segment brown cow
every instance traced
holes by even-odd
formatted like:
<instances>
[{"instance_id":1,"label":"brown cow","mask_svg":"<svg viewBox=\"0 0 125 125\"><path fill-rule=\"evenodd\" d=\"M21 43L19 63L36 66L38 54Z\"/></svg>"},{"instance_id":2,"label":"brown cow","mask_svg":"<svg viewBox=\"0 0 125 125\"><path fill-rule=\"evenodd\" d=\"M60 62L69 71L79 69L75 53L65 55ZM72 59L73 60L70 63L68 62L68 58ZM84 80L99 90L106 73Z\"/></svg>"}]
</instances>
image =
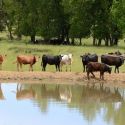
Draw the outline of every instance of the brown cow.
<instances>
[{"instance_id":1,"label":"brown cow","mask_svg":"<svg viewBox=\"0 0 125 125\"><path fill-rule=\"evenodd\" d=\"M0 55L0 68L2 71L2 64L5 59L7 55Z\"/></svg>"},{"instance_id":2,"label":"brown cow","mask_svg":"<svg viewBox=\"0 0 125 125\"><path fill-rule=\"evenodd\" d=\"M33 71L33 67L32 66L39 60L33 55L21 55L17 56L17 62L16 60L17 65L17 69L19 72L19 64L21 69L22 69L22 64L26 65L27 64L31 65L30 66L29 71Z\"/></svg>"},{"instance_id":3,"label":"brown cow","mask_svg":"<svg viewBox=\"0 0 125 125\"><path fill-rule=\"evenodd\" d=\"M94 77L96 76L92 73L95 71L100 71L100 79L104 79L104 72L109 72L111 75L111 70L112 68L107 65L103 63L94 62L90 62L89 64L88 62L87 69L87 76L89 80L89 74L91 73L93 76Z\"/></svg>"}]
</instances>

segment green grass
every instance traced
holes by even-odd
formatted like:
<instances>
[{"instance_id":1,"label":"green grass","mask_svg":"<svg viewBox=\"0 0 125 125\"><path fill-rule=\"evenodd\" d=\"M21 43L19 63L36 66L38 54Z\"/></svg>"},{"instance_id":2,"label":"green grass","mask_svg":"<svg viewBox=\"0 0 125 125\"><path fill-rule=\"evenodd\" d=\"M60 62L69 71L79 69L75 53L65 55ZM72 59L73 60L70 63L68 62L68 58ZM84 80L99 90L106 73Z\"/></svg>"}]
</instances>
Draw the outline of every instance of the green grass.
<instances>
[{"instance_id":1,"label":"green grass","mask_svg":"<svg viewBox=\"0 0 125 125\"><path fill-rule=\"evenodd\" d=\"M99 55L104 54L109 52L113 52L119 50L119 51L124 53L125 51L125 44L122 39L121 42L120 40L118 47L117 46L111 47L104 47L106 46L96 47L92 46L92 40L91 38L87 39L83 39L83 41L81 41L87 45L85 46L68 46L62 45L58 46L48 45L36 45L26 44L29 40L29 38L28 37L24 37L23 40L19 41L15 40L12 41L7 39L5 35L6 34L0 34L1 39L3 39L0 42L0 54L7 54L7 56L5 61L3 64L3 70L10 71L15 71L17 70L16 66L17 65L12 63L15 61L16 61L16 56L22 54L30 55L31 54L38 55L41 57L42 57L43 54L50 54L54 55L61 54L66 54L71 53L73 54L73 58L72 71L77 72L82 72L83 69L81 60L80 55L84 55L83 54L88 52L92 53L96 53ZM34 66L34 70L37 71L41 71L41 67L40 62L41 64L41 58L40 58L39 62L37 62ZM47 65L47 71L55 71L55 66L53 66ZM27 71L29 68L29 66L25 65L27 66L23 66L23 71ZM123 65L120 69L121 72L125 72L125 65Z\"/></svg>"}]
</instances>

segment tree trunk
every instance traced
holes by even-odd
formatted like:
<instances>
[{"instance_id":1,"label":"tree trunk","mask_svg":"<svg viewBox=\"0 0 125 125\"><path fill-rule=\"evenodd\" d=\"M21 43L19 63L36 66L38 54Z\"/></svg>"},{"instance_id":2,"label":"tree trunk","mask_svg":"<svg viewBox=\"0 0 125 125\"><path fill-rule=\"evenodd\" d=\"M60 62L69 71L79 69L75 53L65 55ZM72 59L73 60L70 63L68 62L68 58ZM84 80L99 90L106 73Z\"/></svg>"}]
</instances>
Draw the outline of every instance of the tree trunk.
<instances>
[{"instance_id":1,"label":"tree trunk","mask_svg":"<svg viewBox=\"0 0 125 125\"><path fill-rule=\"evenodd\" d=\"M16 21L18 21L17 24L17 39L20 40L22 39L22 35L20 29L20 18Z\"/></svg>"},{"instance_id":2,"label":"tree trunk","mask_svg":"<svg viewBox=\"0 0 125 125\"><path fill-rule=\"evenodd\" d=\"M109 40L110 40L110 46L114 45L113 44L113 40L111 36Z\"/></svg>"},{"instance_id":3,"label":"tree trunk","mask_svg":"<svg viewBox=\"0 0 125 125\"><path fill-rule=\"evenodd\" d=\"M114 45L116 45L117 47L118 43L118 38L114 38Z\"/></svg>"},{"instance_id":4,"label":"tree trunk","mask_svg":"<svg viewBox=\"0 0 125 125\"><path fill-rule=\"evenodd\" d=\"M75 45L75 42L74 37L70 39L72 40L71 43L73 45Z\"/></svg>"},{"instance_id":5,"label":"tree trunk","mask_svg":"<svg viewBox=\"0 0 125 125\"><path fill-rule=\"evenodd\" d=\"M79 44L81 47L82 43L82 38L79 38L80 42Z\"/></svg>"},{"instance_id":6,"label":"tree trunk","mask_svg":"<svg viewBox=\"0 0 125 125\"><path fill-rule=\"evenodd\" d=\"M11 30L9 31L10 37L10 39L13 40L13 36Z\"/></svg>"},{"instance_id":7,"label":"tree trunk","mask_svg":"<svg viewBox=\"0 0 125 125\"><path fill-rule=\"evenodd\" d=\"M33 35L31 35L31 42L35 44L35 34Z\"/></svg>"},{"instance_id":8,"label":"tree trunk","mask_svg":"<svg viewBox=\"0 0 125 125\"><path fill-rule=\"evenodd\" d=\"M109 41L108 38L105 38L105 46L108 46L109 45Z\"/></svg>"},{"instance_id":9,"label":"tree trunk","mask_svg":"<svg viewBox=\"0 0 125 125\"><path fill-rule=\"evenodd\" d=\"M97 45L96 44L96 40L94 36L93 38L93 46Z\"/></svg>"},{"instance_id":10,"label":"tree trunk","mask_svg":"<svg viewBox=\"0 0 125 125\"><path fill-rule=\"evenodd\" d=\"M100 38L98 41L98 46L102 45L101 44L102 39Z\"/></svg>"},{"instance_id":11,"label":"tree trunk","mask_svg":"<svg viewBox=\"0 0 125 125\"><path fill-rule=\"evenodd\" d=\"M6 25L9 33L9 37L12 41L13 40L12 29L12 28L11 24L6 21Z\"/></svg>"},{"instance_id":12,"label":"tree trunk","mask_svg":"<svg viewBox=\"0 0 125 125\"><path fill-rule=\"evenodd\" d=\"M67 33L66 40L69 44L69 35Z\"/></svg>"}]
</instances>

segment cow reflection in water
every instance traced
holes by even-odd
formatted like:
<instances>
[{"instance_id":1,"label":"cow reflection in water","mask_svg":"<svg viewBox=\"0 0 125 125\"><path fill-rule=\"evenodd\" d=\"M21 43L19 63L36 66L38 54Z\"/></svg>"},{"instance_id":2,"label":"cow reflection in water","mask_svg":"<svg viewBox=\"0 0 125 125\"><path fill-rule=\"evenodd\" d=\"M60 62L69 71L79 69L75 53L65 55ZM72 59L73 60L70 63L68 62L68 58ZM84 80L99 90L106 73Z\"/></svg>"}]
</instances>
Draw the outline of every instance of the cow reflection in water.
<instances>
[{"instance_id":1,"label":"cow reflection in water","mask_svg":"<svg viewBox=\"0 0 125 125\"><path fill-rule=\"evenodd\" d=\"M119 88L115 88L111 89L107 87L104 87L103 84L99 84L101 85L99 87L94 85L88 85L85 87L83 87L82 97L82 101L85 103L89 103L90 101L90 103L95 102L95 103L100 102L105 103L110 102L114 102L112 103L117 102L122 102L123 100L123 99L118 89Z\"/></svg>"},{"instance_id":2,"label":"cow reflection in water","mask_svg":"<svg viewBox=\"0 0 125 125\"><path fill-rule=\"evenodd\" d=\"M63 101L65 101L69 103L71 102L72 95L71 88L67 87L65 88L60 89L60 99Z\"/></svg>"},{"instance_id":3,"label":"cow reflection in water","mask_svg":"<svg viewBox=\"0 0 125 125\"><path fill-rule=\"evenodd\" d=\"M22 85L17 84L17 88L16 97L17 100L29 99L33 99L36 98L36 94L34 90L33 90L31 85L29 88L24 89Z\"/></svg>"},{"instance_id":4,"label":"cow reflection in water","mask_svg":"<svg viewBox=\"0 0 125 125\"><path fill-rule=\"evenodd\" d=\"M3 94L2 88L1 87L1 83L0 85L0 100L4 100L5 98Z\"/></svg>"},{"instance_id":5,"label":"cow reflection in water","mask_svg":"<svg viewBox=\"0 0 125 125\"><path fill-rule=\"evenodd\" d=\"M71 102L72 95L71 90L70 88L64 87L62 88L61 86L57 85L56 85L54 89L52 88L47 88L47 85L43 84L41 87L41 94L42 98L56 99L54 100L59 101L64 101L69 103L70 102Z\"/></svg>"}]
</instances>

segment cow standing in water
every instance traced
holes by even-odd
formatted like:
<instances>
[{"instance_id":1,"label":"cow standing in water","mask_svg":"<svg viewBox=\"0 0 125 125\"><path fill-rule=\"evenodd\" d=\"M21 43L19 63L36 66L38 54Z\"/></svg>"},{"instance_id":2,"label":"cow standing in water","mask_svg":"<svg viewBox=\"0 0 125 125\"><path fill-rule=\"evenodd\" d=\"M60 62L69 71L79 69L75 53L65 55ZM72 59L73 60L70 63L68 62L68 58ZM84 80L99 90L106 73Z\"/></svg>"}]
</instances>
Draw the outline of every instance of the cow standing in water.
<instances>
[{"instance_id":1,"label":"cow standing in water","mask_svg":"<svg viewBox=\"0 0 125 125\"><path fill-rule=\"evenodd\" d=\"M0 70L2 70L2 64L5 59L7 55L0 55Z\"/></svg>"},{"instance_id":2,"label":"cow standing in water","mask_svg":"<svg viewBox=\"0 0 125 125\"><path fill-rule=\"evenodd\" d=\"M17 62L16 60L17 65L17 69L19 72L19 65L21 70L22 68L22 64L26 65L29 64L30 66L29 71L33 71L33 65L39 60L33 55L28 55L30 56L26 55L21 55L17 56Z\"/></svg>"},{"instance_id":3,"label":"cow standing in water","mask_svg":"<svg viewBox=\"0 0 125 125\"><path fill-rule=\"evenodd\" d=\"M87 70L87 76L89 80L89 74L91 73L93 76L94 78L95 76L93 73L93 72L98 71L100 72L100 79L104 80L104 72L108 72L110 75L111 73L112 68L107 65L107 64L95 62L92 62L88 63L88 64L86 68Z\"/></svg>"}]
</instances>

